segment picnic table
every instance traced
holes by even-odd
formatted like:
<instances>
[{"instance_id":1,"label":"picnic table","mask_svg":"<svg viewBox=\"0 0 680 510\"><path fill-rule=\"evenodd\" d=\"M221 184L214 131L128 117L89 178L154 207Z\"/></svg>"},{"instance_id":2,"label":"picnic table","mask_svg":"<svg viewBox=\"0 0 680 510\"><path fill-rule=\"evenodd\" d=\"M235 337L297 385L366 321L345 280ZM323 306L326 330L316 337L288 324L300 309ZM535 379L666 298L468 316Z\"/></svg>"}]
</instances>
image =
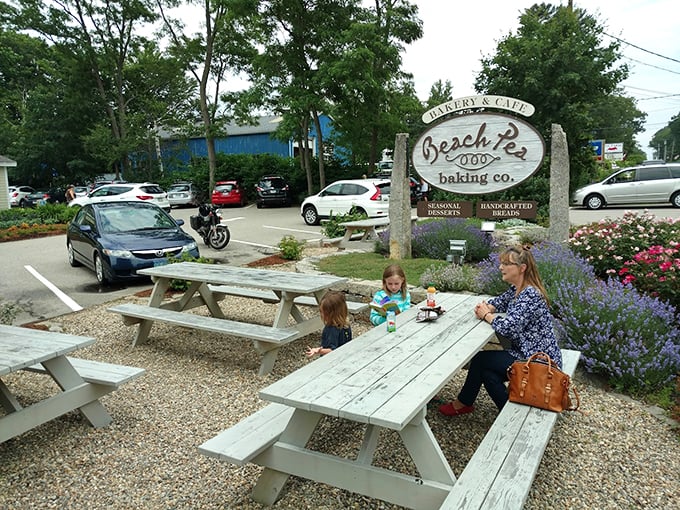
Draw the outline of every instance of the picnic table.
<instances>
[{"instance_id":1,"label":"picnic table","mask_svg":"<svg viewBox=\"0 0 680 510\"><path fill-rule=\"evenodd\" d=\"M434 322L416 322L417 306L398 315L396 332L388 333L384 324L372 329L340 348L312 362L260 391L260 397L271 403L253 415L202 444L199 449L202 453L240 465L251 462L265 467L252 493L253 500L270 505L276 501L289 475L299 476L411 508L438 508L454 486L456 478L426 420L427 404L447 383L493 336L491 325L477 319L473 312L474 304L488 296L437 293L437 303L447 311ZM356 459L350 459L309 450L306 446L316 426L324 415L342 418L365 425L364 439ZM382 428L397 431L419 473L417 477L374 466L372 462Z\"/></svg>"},{"instance_id":2,"label":"picnic table","mask_svg":"<svg viewBox=\"0 0 680 510\"><path fill-rule=\"evenodd\" d=\"M316 305L330 288L346 282L346 278L324 275L314 275L261 269L189 262L181 262L142 270L138 273L150 276L155 283L147 306L129 303L112 306L108 310L122 315L126 324L139 324L132 346L144 343L148 338L153 322L158 321L196 329L210 331L252 340L256 350L263 355L259 371L260 375L268 374L272 369L280 348L287 343L323 328L323 324L318 313L308 319L302 314L299 305ZM228 320L218 303L226 295L236 295L279 303L272 326ZM174 279L190 281L186 291L177 299L164 302L165 294ZM206 316L185 312L190 308L206 305L211 315ZM295 320L295 325L289 325L290 316Z\"/></svg>"},{"instance_id":3,"label":"picnic table","mask_svg":"<svg viewBox=\"0 0 680 510\"><path fill-rule=\"evenodd\" d=\"M378 218L371 218L362 220L358 220L340 223L339 226L346 228L344 236L338 245L344 248L348 247L353 235L360 233L363 235L357 241L374 241L378 239L378 235L377 228L388 226L390 222L389 217L382 217ZM413 225L416 222L418 218L415 216L410 218Z\"/></svg>"},{"instance_id":4,"label":"picnic table","mask_svg":"<svg viewBox=\"0 0 680 510\"><path fill-rule=\"evenodd\" d=\"M0 401L6 413L0 417L0 443L26 432L40 425L76 409L95 427L103 427L111 423L112 418L98 399L116 389L122 384L141 375L146 371L139 368L68 357L69 353L94 343L95 338L4 325L0 325ZM62 390L45 399L25 407L1 378L20 370L24 370L48 374Z\"/></svg>"}]
</instances>

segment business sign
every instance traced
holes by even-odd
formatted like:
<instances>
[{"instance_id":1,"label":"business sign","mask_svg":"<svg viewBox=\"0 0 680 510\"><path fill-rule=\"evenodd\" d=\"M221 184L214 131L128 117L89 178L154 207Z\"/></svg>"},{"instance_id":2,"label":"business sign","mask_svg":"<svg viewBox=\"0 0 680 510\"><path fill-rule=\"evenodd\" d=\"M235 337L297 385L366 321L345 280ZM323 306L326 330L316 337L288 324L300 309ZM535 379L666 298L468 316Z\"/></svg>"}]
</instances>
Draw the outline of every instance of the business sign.
<instances>
[{"instance_id":1,"label":"business sign","mask_svg":"<svg viewBox=\"0 0 680 510\"><path fill-rule=\"evenodd\" d=\"M426 201L422 200L417 203L417 216L420 217L461 218L468 218L473 216L473 205L471 201L443 201L439 202L435 201Z\"/></svg>"},{"instance_id":2,"label":"business sign","mask_svg":"<svg viewBox=\"0 0 680 510\"><path fill-rule=\"evenodd\" d=\"M540 168L545 152L545 144L541 136L535 128L521 119L503 114L482 112L451 117L433 126L423 133L414 145L412 160L417 173L434 187L455 193L466 194L480 194L496 192L516 186L530 177Z\"/></svg>"},{"instance_id":3,"label":"business sign","mask_svg":"<svg viewBox=\"0 0 680 510\"><path fill-rule=\"evenodd\" d=\"M518 99L503 96L487 95L480 95L457 98L437 106L429 110L422 115L422 120L426 125L441 117L459 111L463 111L472 109L489 108L507 110L528 117L532 115L535 111L534 105Z\"/></svg>"},{"instance_id":4,"label":"business sign","mask_svg":"<svg viewBox=\"0 0 680 510\"><path fill-rule=\"evenodd\" d=\"M624 153L623 152L623 143L605 143L604 146L604 154Z\"/></svg>"},{"instance_id":5,"label":"business sign","mask_svg":"<svg viewBox=\"0 0 680 510\"><path fill-rule=\"evenodd\" d=\"M481 201L477 203L476 212L477 218L492 219L506 219L510 218L523 219L532 219L536 218L537 208L537 201L499 201L491 202Z\"/></svg>"},{"instance_id":6,"label":"business sign","mask_svg":"<svg viewBox=\"0 0 680 510\"><path fill-rule=\"evenodd\" d=\"M596 161L603 161L604 147L604 140L591 140L589 143L593 151Z\"/></svg>"}]
</instances>

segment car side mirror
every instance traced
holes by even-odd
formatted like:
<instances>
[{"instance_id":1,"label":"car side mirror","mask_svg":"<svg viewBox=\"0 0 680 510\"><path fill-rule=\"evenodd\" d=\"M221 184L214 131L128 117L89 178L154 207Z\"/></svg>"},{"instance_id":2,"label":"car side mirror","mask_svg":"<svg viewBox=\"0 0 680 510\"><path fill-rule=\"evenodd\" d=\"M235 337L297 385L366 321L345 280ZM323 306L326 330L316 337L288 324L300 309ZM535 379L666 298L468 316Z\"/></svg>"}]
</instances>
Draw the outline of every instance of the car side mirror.
<instances>
[{"instance_id":1,"label":"car side mirror","mask_svg":"<svg viewBox=\"0 0 680 510\"><path fill-rule=\"evenodd\" d=\"M185 221L183 219L179 218L178 218L174 220L178 226L181 226L185 224Z\"/></svg>"},{"instance_id":2,"label":"car side mirror","mask_svg":"<svg viewBox=\"0 0 680 510\"><path fill-rule=\"evenodd\" d=\"M90 232L92 231L92 227L89 225L80 225L79 227L81 232L86 233Z\"/></svg>"}]
</instances>

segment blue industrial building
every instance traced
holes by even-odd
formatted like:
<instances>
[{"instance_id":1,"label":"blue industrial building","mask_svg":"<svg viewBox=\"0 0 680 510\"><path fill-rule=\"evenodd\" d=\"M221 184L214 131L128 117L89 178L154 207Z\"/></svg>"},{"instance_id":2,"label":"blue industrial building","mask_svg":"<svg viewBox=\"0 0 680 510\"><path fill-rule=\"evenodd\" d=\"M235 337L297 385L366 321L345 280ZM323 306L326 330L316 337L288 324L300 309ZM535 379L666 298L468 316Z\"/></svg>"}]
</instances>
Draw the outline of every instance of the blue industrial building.
<instances>
[{"instance_id":1,"label":"blue industrial building","mask_svg":"<svg viewBox=\"0 0 680 510\"><path fill-rule=\"evenodd\" d=\"M292 138L284 142L272 137L282 117L276 116L264 116L258 118L256 125L246 125L228 124L226 128L227 136L215 138L215 149L218 154L271 154L292 158L297 156L299 150L297 141ZM199 136L186 139L173 138L169 133L162 133L161 138L161 153L164 164L168 167L181 167L187 165L192 158L199 157L207 157L207 151L205 137ZM321 128L325 143L329 140L332 130L332 121L327 115L320 115ZM318 146L316 134L313 129L309 134L310 146L315 157L318 153Z\"/></svg>"}]
</instances>

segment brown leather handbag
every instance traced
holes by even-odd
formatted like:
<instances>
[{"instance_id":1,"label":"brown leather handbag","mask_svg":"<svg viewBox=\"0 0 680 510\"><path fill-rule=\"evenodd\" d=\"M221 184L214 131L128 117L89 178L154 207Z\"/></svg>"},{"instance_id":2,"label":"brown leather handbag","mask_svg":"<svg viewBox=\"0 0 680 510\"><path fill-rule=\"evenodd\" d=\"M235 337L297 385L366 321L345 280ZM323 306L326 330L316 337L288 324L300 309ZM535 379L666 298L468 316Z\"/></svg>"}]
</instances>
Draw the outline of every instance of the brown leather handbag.
<instances>
[{"instance_id":1,"label":"brown leather handbag","mask_svg":"<svg viewBox=\"0 0 680 510\"><path fill-rule=\"evenodd\" d=\"M517 360L508 368L509 390L509 401L557 412L567 410L574 411L578 409L580 402L578 394L571 384L570 377L559 369L548 355L542 352L537 352L527 360ZM570 396L570 387L573 392L576 400L576 406L573 405Z\"/></svg>"}]
</instances>

